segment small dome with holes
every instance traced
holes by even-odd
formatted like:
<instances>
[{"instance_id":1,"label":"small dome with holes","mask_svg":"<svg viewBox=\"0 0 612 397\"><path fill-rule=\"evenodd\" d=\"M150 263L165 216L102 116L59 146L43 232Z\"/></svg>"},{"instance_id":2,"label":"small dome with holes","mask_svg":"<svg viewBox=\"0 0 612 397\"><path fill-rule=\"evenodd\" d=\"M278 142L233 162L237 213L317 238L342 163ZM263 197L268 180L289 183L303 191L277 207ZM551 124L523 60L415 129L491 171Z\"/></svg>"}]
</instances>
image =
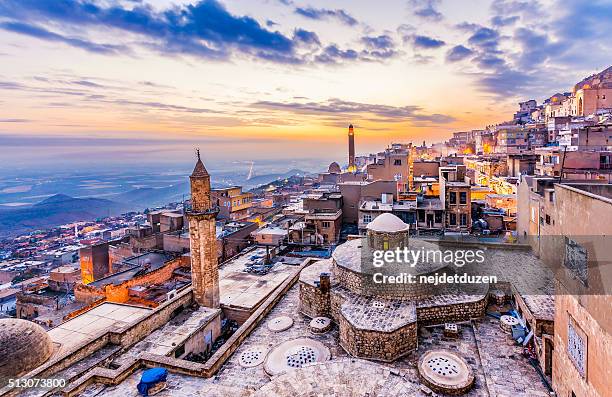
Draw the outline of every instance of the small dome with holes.
<instances>
[{"instance_id":1,"label":"small dome with holes","mask_svg":"<svg viewBox=\"0 0 612 397\"><path fill-rule=\"evenodd\" d=\"M465 393L472 387L475 377L472 369L462 357L450 351L444 350L432 350L423 354L419 361L418 369L420 378L428 387L437 392L446 394L457 395Z\"/></svg>"},{"instance_id":2,"label":"small dome with holes","mask_svg":"<svg viewBox=\"0 0 612 397\"><path fill-rule=\"evenodd\" d=\"M278 345L267 354L264 365L264 369L267 374L274 376L296 368L301 368L306 365L329 360L330 356L330 352L328 348L320 342L309 338L300 338L286 341Z\"/></svg>"}]
</instances>

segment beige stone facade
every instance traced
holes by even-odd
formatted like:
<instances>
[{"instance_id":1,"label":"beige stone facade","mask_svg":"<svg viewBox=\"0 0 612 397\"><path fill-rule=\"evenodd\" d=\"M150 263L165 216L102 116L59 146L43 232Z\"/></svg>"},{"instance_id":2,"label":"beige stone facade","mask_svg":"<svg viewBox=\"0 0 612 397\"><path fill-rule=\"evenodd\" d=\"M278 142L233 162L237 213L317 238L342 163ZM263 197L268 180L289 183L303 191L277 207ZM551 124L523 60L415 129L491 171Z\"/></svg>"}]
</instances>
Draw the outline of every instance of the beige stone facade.
<instances>
[{"instance_id":1,"label":"beige stone facade","mask_svg":"<svg viewBox=\"0 0 612 397\"><path fill-rule=\"evenodd\" d=\"M190 178L191 186L191 209L188 213L189 221L190 245L192 277L192 282L195 300L199 305L214 308L220 308L219 285L219 277L216 247L216 216L218 212L217 208L212 205L209 175L200 159L198 153L198 160Z\"/></svg>"}]
</instances>

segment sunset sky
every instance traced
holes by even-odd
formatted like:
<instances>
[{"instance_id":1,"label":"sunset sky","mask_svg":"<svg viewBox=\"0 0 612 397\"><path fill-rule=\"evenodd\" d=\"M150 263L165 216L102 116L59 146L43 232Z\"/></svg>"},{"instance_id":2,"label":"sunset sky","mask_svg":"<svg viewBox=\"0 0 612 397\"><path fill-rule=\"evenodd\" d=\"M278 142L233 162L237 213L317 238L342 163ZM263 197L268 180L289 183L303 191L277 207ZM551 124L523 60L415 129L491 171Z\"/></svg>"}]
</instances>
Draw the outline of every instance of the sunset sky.
<instances>
[{"instance_id":1,"label":"sunset sky","mask_svg":"<svg viewBox=\"0 0 612 397\"><path fill-rule=\"evenodd\" d=\"M558 91L568 91L575 82L612 64L612 3L593 1L559 1L393 0L376 1L254 0L152 1L0 0L0 165L25 164L34 160L52 162L83 157L85 148L91 148L87 160L179 161L197 145L208 159L321 158L345 158L347 124L355 123L358 154L376 151L393 142L445 141L453 131L479 128L511 118L517 101L533 98L539 102Z\"/></svg>"}]
</instances>

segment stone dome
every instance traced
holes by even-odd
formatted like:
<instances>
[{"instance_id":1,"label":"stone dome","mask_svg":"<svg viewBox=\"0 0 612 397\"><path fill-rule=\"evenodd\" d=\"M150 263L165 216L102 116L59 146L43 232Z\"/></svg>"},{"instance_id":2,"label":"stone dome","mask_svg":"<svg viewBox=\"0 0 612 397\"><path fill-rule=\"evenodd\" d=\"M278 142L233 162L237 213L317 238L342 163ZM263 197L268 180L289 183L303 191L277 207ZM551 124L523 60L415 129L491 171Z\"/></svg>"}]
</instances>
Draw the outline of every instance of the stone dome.
<instances>
[{"instance_id":1,"label":"stone dome","mask_svg":"<svg viewBox=\"0 0 612 397\"><path fill-rule=\"evenodd\" d=\"M389 367L364 360L348 358L338 360L313 363L299 368L291 369L280 375L274 377L254 393L253 397L286 396L298 397L321 396L335 396L339 397L356 396L384 396L388 397L415 396L418 392L417 386L413 383L408 381L404 376L396 376L392 374ZM364 374L358 377L357 374Z\"/></svg>"},{"instance_id":2,"label":"stone dome","mask_svg":"<svg viewBox=\"0 0 612 397\"><path fill-rule=\"evenodd\" d=\"M328 169L328 173L335 174L341 173L341 169L338 163L337 162L333 162L329 165Z\"/></svg>"},{"instance_id":3,"label":"stone dome","mask_svg":"<svg viewBox=\"0 0 612 397\"><path fill-rule=\"evenodd\" d=\"M40 326L32 322L20 319L0 319L0 378L7 378L16 377L20 375L31 371L43 364L52 355L53 349L53 342L45 330Z\"/></svg>"},{"instance_id":4,"label":"stone dome","mask_svg":"<svg viewBox=\"0 0 612 397\"><path fill-rule=\"evenodd\" d=\"M369 231L385 233L394 233L408 231L409 225L405 223L398 217L390 213L383 213L370 222L367 226L367 230Z\"/></svg>"}]
</instances>

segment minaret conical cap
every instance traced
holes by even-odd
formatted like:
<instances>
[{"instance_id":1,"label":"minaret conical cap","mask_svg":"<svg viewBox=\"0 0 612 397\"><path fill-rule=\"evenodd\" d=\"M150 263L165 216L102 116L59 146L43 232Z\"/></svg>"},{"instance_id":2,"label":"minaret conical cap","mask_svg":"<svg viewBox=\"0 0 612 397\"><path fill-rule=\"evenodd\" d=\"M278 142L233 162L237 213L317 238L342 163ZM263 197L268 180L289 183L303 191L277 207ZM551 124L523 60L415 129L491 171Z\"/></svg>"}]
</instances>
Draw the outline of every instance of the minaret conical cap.
<instances>
[{"instance_id":1,"label":"minaret conical cap","mask_svg":"<svg viewBox=\"0 0 612 397\"><path fill-rule=\"evenodd\" d=\"M191 175L191 177L202 177L209 176L209 174L204 165L202 161L201 161L199 149L196 150L197 157L197 161L193 171Z\"/></svg>"}]
</instances>

